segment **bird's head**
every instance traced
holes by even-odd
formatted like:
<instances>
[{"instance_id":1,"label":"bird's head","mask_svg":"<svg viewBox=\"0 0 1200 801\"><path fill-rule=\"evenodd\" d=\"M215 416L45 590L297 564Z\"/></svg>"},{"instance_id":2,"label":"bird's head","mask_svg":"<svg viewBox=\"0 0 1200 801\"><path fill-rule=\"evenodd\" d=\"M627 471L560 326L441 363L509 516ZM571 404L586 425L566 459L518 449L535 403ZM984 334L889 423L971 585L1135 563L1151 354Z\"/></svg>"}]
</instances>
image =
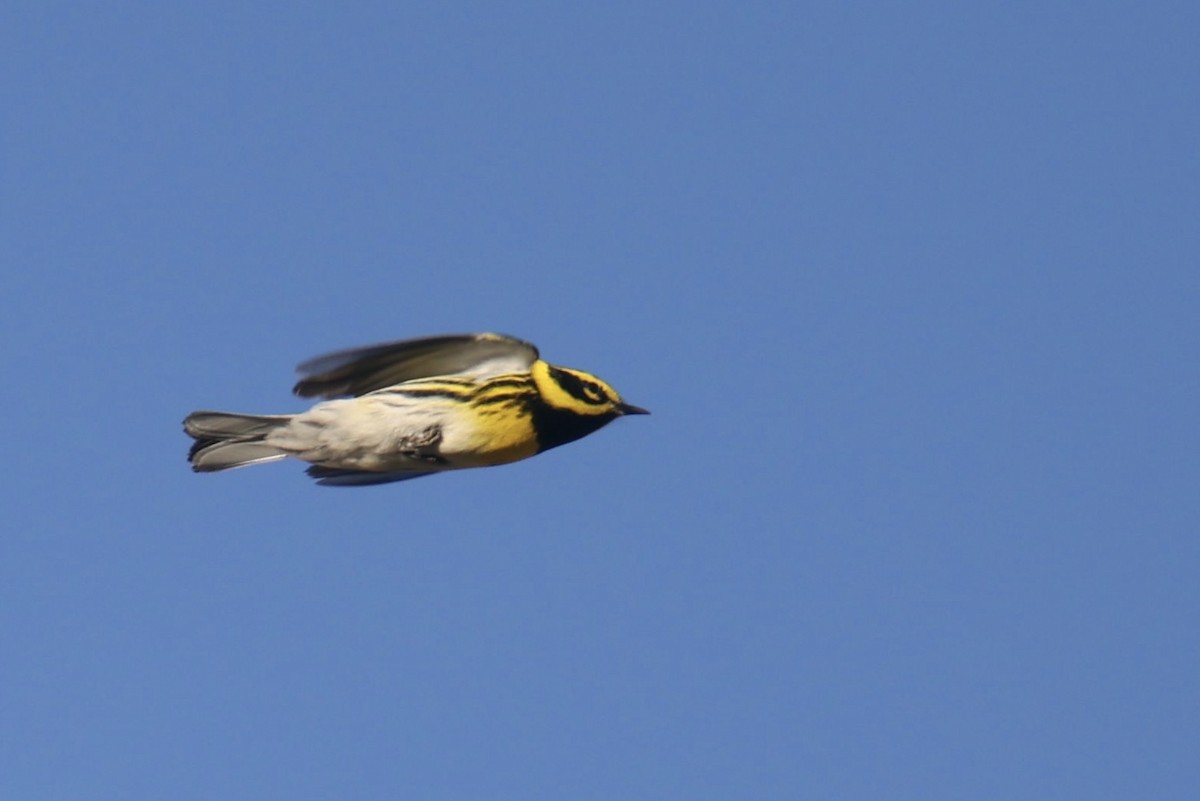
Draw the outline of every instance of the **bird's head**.
<instances>
[{"instance_id":1,"label":"bird's head","mask_svg":"<svg viewBox=\"0 0 1200 801\"><path fill-rule=\"evenodd\" d=\"M648 414L648 410L624 402L616 391L608 384L594 375L579 370L551 365L539 359L530 369L536 387L544 402L553 409L581 416L609 420L623 415Z\"/></svg>"}]
</instances>

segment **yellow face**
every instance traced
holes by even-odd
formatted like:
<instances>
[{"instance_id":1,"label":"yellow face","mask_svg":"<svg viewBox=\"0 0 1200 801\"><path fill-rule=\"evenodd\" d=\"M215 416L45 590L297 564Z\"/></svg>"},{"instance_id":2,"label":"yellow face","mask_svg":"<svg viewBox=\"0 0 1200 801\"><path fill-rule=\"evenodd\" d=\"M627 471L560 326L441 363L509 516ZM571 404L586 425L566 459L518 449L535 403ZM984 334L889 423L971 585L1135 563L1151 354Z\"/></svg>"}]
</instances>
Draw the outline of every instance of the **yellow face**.
<instances>
[{"instance_id":1,"label":"yellow face","mask_svg":"<svg viewBox=\"0 0 1200 801\"><path fill-rule=\"evenodd\" d=\"M545 402L552 407L582 416L604 416L613 417L629 413L644 413L644 411L623 403L618 393L604 381L586 372L551 365L539 359L530 369L538 391Z\"/></svg>"}]
</instances>

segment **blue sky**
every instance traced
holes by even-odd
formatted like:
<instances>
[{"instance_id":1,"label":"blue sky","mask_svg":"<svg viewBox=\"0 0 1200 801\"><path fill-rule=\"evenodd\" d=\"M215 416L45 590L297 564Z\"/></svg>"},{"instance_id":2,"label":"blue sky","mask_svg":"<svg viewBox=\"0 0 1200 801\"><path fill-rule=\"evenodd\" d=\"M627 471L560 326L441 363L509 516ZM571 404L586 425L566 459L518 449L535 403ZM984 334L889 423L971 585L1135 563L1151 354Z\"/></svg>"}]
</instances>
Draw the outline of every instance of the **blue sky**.
<instances>
[{"instance_id":1,"label":"blue sky","mask_svg":"<svg viewBox=\"0 0 1200 801\"><path fill-rule=\"evenodd\" d=\"M0 559L0 797L35 799L834 799L1191 798L1200 783L1198 393L1200 59L1193 3L355 3L297 8L249 3L8 4L0 22L0 246L6 469ZM357 491L314 487L291 463L198 477L187 470L180 419L193 408L294 412L292 365L332 349L434 332L504 331L535 341L549 360L598 373L653 416L620 421L590 438L516 465Z\"/></svg>"}]
</instances>

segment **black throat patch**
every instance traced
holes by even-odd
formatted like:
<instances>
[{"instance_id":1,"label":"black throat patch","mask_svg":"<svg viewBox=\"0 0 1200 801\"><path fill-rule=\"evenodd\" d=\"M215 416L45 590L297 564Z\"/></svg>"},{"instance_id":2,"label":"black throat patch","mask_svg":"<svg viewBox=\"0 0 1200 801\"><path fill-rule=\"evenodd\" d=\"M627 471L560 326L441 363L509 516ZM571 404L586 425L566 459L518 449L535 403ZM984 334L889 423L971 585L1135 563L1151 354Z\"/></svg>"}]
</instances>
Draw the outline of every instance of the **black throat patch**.
<instances>
[{"instance_id":1,"label":"black throat patch","mask_svg":"<svg viewBox=\"0 0 1200 801\"><path fill-rule=\"evenodd\" d=\"M539 400L531 404L532 422L537 436L539 453L579 439L603 427L620 415L612 414L582 415L572 413L554 408Z\"/></svg>"}]
</instances>

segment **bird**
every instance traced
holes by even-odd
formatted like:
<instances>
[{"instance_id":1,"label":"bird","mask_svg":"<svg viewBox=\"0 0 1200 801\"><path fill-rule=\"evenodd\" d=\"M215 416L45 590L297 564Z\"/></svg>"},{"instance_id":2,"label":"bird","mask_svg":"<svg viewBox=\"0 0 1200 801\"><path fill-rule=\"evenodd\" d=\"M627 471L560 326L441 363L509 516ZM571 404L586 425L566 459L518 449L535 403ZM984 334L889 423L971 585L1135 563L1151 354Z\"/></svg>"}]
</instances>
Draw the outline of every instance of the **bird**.
<instances>
[{"instance_id":1,"label":"bird","mask_svg":"<svg viewBox=\"0 0 1200 801\"><path fill-rule=\"evenodd\" d=\"M475 333L428 336L338 351L303 362L296 370L301 375L293 390L298 397L324 399L301 413L265 415L195 410L184 419L184 430L194 440L188 455L193 471L206 473L292 458L309 463L306 473L322 486L360 486L386 484L453 470L499 465L518 461L580 439L621 416L650 414L646 409L627 403L608 383L585 371L548 364L530 342L499 333Z\"/></svg>"}]
</instances>

